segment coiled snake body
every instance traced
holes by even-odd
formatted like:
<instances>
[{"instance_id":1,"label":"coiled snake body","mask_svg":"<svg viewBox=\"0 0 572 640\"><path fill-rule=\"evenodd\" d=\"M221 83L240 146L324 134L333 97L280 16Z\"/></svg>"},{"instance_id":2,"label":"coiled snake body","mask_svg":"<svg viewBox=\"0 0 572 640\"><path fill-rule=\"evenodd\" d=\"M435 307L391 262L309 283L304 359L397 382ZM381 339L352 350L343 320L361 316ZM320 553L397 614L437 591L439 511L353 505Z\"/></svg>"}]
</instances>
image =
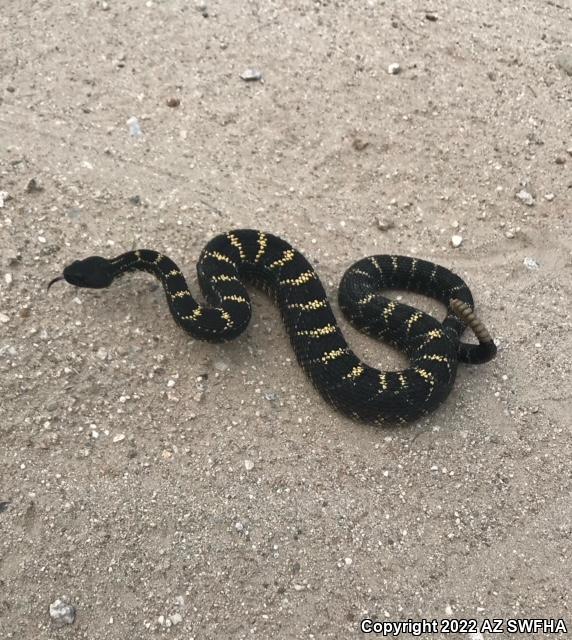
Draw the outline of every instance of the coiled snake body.
<instances>
[{"instance_id":1,"label":"coiled snake body","mask_svg":"<svg viewBox=\"0 0 572 640\"><path fill-rule=\"evenodd\" d=\"M380 371L365 364L349 348L336 321L320 279L304 256L281 238L255 230L235 230L216 236L205 246L197 264L198 280L208 305L202 305L193 298L178 267L170 258L151 250L130 251L110 260L96 256L73 262L50 285L61 278L79 287L101 288L109 286L115 278L127 272L141 270L155 274L163 285L171 313L178 324L195 338L215 342L233 339L245 331L251 316L251 303L243 282L252 283L273 296L279 308L298 361L316 388L334 407L356 419L380 424L411 421L434 410L448 395L454 383L458 362L481 363L493 358L497 350L485 327L474 315L472 293L461 278L443 267L420 259L388 255L372 256L361 260L349 268L342 278L339 289L339 305L354 326L403 350L410 360L410 367L400 371ZM435 297L449 308L442 322L421 311L383 296L381 291L390 288L404 289ZM479 344L462 343L459 339L468 324L479 339Z\"/></svg>"}]
</instances>

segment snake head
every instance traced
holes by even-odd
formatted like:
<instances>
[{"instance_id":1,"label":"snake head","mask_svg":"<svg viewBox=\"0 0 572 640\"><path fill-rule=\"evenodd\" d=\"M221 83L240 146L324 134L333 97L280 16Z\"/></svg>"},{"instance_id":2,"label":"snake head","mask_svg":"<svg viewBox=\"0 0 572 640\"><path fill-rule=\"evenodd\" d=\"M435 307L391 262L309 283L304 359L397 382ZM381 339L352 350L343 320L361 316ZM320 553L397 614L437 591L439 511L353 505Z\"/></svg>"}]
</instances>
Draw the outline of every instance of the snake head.
<instances>
[{"instance_id":1,"label":"snake head","mask_svg":"<svg viewBox=\"0 0 572 640\"><path fill-rule=\"evenodd\" d=\"M111 265L107 259L97 256L92 256L82 260L77 260L66 266L63 271L63 275L57 277L48 284L48 289L57 281L63 280L77 287L90 288L106 288L113 282L114 274Z\"/></svg>"}]
</instances>

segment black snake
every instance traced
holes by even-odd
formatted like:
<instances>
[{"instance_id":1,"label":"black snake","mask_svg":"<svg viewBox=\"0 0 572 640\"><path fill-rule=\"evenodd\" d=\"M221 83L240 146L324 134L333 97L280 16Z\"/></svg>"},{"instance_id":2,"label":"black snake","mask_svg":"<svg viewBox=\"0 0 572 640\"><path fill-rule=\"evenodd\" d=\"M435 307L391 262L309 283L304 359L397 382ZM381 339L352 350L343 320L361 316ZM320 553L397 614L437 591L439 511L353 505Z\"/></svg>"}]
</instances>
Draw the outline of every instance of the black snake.
<instances>
[{"instance_id":1,"label":"black snake","mask_svg":"<svg viewBox=\"0 0 572 640\"><path fill-rule=\"evenodd\" d=\"M463 279L435 263L409 257L389 255L370 256L352 265L343 276L339 289L339 305L354 326L403 350L410 360L410 367L400 371L381 371L365 364L351 351L336 321L321 281L306 258L281 238L256 230L235 230L215 237L204 248L197 264L198 280L208 306L197 303L189 291L184 276L172 260L156 251L146 250L130 251L110 260L96 256L73 262L48 285L63 279L78 287L101 288L109 286L115 278L129 271L144 270L158 277L164 288L171 313L178 324L196 339L217 342L233 339L245 331L251 316L251 303L243 282L252 283L273 296L279 308L298 361L316 388L334 407L356 419L380 424L411 421L432 411L447 397L454 383L458 362L483 363L495 357L496 347L484 325L474 315L472 294ZM446 305L449 311L442 322L421 311L383 296L382 291L389 288L405 289L434 297ZM468 324L477 337L480 344L463 343L459 339Z\"/></svg>"}]
</instances>

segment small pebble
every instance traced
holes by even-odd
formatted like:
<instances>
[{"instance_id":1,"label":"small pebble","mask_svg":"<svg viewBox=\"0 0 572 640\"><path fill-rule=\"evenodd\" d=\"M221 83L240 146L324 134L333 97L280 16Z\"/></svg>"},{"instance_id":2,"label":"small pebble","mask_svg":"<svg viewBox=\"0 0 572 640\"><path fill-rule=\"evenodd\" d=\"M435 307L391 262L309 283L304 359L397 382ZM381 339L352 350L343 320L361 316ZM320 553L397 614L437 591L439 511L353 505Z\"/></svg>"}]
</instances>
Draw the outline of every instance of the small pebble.
<instances>
[{"instance_id":1,"label":"small pebble","mask_svg":"<svg viewBox=\"0 0 572 640\"><path fill-rule=\"evenodd\" d=\"M244 465L247 471L251 471L254 467L254 462L248 459L244 461Z\"/></svg>"},{"instance_id":2,"label":"small pebble","mask_svg":"<svg viewBox=\"0 0 572 640\"><path fill-rule=\"evenodd\" d=\"M208 8L206 4L202 2L199 2L196 7L197 11L199 11L204 18L208 18L209 14L208 12Z\"/></svg>"},{"instance_id":3,"label":"small pebble","mask_svg":"<svg viewBox=\"0 0 572 640\"><path fill-rule=\"evenodd\" d=\"M388 73L392 75L396 75L400 73L401 71L401 67L399 63L393 63L388 66Z\"/></svg>"},{"instance_id":4,"label":"small pebble","mask_svg":"<svg viewBox=\"0 0 572 640\"><path fill-rule=\"evenodd\" d=\"M140 126L139 121L135 116L131 116L126 122L129 128L129 132L131 136L137 137L142 135L142 131Z\"/></svg>"},{"instance_id":5,"label":"small pebble","mask_svg":"<svg viewBox=\"0 0 572 640\"><path fill-rule=\"evenodd\" d=\"M363 151L370 143L360 138L354 138L352 145L353 148L358 151Z\"/></svg>"},{"instance_id":6,"label":"small pebble","mask_svg":"<svg viewBox=\"0 0 572 640\"><path fill-rule=\"evenodd\" d=\"M530 257L525 257L523 261L524 266L530 270L534 270L539 269L539 264L534 258Z\"/></svg>"},{"instance_id":7,"label":"small pebble","mask_svg":"<svg viewBox=\"0 0 572 640\"><path fill-rule=\"evenodd\" d=\"M9 316L3 313L0 313L0 322L5 324L9 322L10 318Z\"/></svg>"},{"instance_id":8,"label":"small pebble","mask_svg":"<svg viewBox=\"0 0 572 640\"><path fill-rule=\"evenodd\" d=\"M262 74L259 70L252 68L247 68L239 77L245 81L258 81L262 80Z\"/></svg>"},{"instance_id":9,"label":"small pebble","mask_svg":"<svg viewBox=\"0 0 572 640\"><path fill-rule=\"evenodd\" d=\"M26 192L31 193L35 193L43 191L43 187L39 185L36 179L32 177L27 184L26 188Z\"/></svg>"},{"instance_id":10,"label":"small pebble","mask_svg":"<svg viewBox=\"0 0 572 640\"><path fill-rule=\"evenodd\" d=\"M50 616L53 620L62 624L71 624L74 622L76 613L75 608L70 604L61 599L58 599L49 605L49 612Z\"/></svg>"},{"instance_id":11,"label":"small pebble","mask_svg":"<svg viewBox=\"0 0 572 640\"><path fill-rule=\"evenodd\" d=\"M554 200L555 196L555 194L553 193L548 193L544 195L545 200L549 201L550 202Z\"/></svg>"},{"instance_id":12,"label":"small pebble","mask_svg":"<svg viewBox=\"0 0 572 640\"><path fill-rule=\"evenodd\" d=\"M462 236L458 235L453 235L451 238L451 245L456 248L460 247L463 241L463 240Z\"/></svg>"},{"instance_id":13,"label":"small pebble","mask_svg":"<svg viewBox=\"0 0 572 640\"><path fill-rule=\"evenodd\" d=\"M141 197L138 195L133 195L128 198L129 202L135 206L137 206L141 205Z\"/></svg>"},{"instance_id":14,"label":"small pebble","mask_svg":"<svg viewBox=\"0 0 572 640\"><path fill-rule=\"evenodd\" d=\"M218 370L219 371L226 371L228 368L228 364L222 361L216 361L214 364L214 368Z\"/></svg>"},{"instance_id":15,"label":"small pebble","mask_svg":"<svg viewBox=\"0 0 572 640\"><path fill-rule=\"evenodd\" d=\"M8 286L12 284L13 278L11 273L5 273L4 277L5 281Z\"/></svg>"},{"instance_id":16,"label":"small pebble","mask_svg":"<svg viewBox=\"0 0 572 640\"><path fill-rule=\"evenodd\" d=\"M395 225L393 221L381 217L377 217L377 224L378 228L382 231L386 231L394 227Z\"/></svg>"},{"instance_id":17,"label":"small pebble","mask_svg":"<svg viewBox=\"0 0 572 640\"><path fill-rule=\"evenodd\" d=\"M524 189L522 189L516 193L516 198L524 204L528 206L533 206L535 203L534 197L527 191Z\"/></svg>"},{"instance_id":18,"label":"small pebble","mask_svg":"<svg viewBox=\"0 0 572 640\"><path fill-rule=\"evenodd\" d=\"M562 156L557 156L555 159L555 163L559 165L564 165L566 162L566 158Z\"/></svg>"},{"instance_id":19,"label":"small pebble","mask_svg":"<svg viewBox=\"0 0 572 640\"><path fill-rule=\"evenodd\" d=\"M167 387L171 388L175 386L176 382L175 380L171 379L169 379L167 383Z\"/></svg>"},{"instance_id":20,"label":"small pebble","mask_svg":"<svg viewBox=\"0 0 572 640\"><path fill-rule=\"evenodd\" d=\"M112 438L113 443L117 443L121 442L126 439L124 438L126 437L125 434L119 434L115 436Z\"/></svg>"},{"instance_id":21,"label":"small pebble","mask_svg":"<svg viewBox=\"0 0 572 640\"><path fill-rule=\"evenodd\" d=\"M115 60L115 65L119 68L124 68L127 57L126 53L122 52L124 53L120 53L116 61Z\"/></svg>"},{"instance_id":22,"label":"small pebble","mask_svg":"<svg viewBox=\"0 0 572 640\"><path fill-rule=\"evenodd\" d=\"M427 20L432 22L436 22L438 19L437 15L433 13L429 13L429 12L425 14L426 21Z\"/></svg>"},{"instance_id":23,"label":"small pebble","mask_svg":"<svg viewBox=\"0 0 572 640\"><path fill-rule=\"evenodd\" d=\"M451 606L448 604L445 608L445 613L447 616L451 616L453 614L453 610Z\"/></svg>"},{"instance_id":24,"label":"small pebble","mask_svg":"<svg viewBox=\"0 0 572 640\"><path fill-rule=\"evenodd\" d=\"M167 107L175 108L179 106L181 102L180 98L175 97L171 97L166 100Z\"/></svg>"},{"instance_id":25,"label":"small pebble","mask_svg":"<svg viewBox=\"0 0 572 640\"><path fill-rule=\"evenodd\" d=\"M5 203L10 197L7 191L0 191L0 208L3 208L5 204Z\"/></svg>"},{"instance_id":26,"label":"small pebble","mask_svg":"<svg viewBox=\"0 0 572 640\"><path fill-rule=\"evenodd\" d=\"M515 236L514 232L510 230L509 230L505 232L505 237L508 239L513 239Z\"/></svg>"},{"instance_id":27,"label":"small pebble","mask_svg":"<svg viewBox=\"0 0 572 640\"><path fill-rule=\"evenodd\" d=\"M173 626L175 626L181 623L183 619L181 615L182 614L177 613L170 615L170 619Z\"/></svg>"}]
</instances>

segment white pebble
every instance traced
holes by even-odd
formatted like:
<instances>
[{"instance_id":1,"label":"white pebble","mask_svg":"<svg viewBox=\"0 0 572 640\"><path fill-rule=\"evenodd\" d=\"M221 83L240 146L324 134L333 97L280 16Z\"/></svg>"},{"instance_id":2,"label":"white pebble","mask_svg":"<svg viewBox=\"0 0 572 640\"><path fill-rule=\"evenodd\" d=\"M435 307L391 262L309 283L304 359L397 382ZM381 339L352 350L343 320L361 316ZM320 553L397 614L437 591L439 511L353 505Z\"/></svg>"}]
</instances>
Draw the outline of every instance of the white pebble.
<instances>
[{"instance_id":1,"label":"white pebble","mask_svg":"<svg viewBox=\"0 0 572 640\"><path fill-rule=\"evenodd\" d=\"M10 285L12 283L13 279L12 274L10 273L6 273L4 276L5 281L7 285Z\"/></svg>"},{"instance_id":2,"label":"white pebble","mask_svg":"<svg viewBox=\"0 0 572 640\"><path fill-rule=\"evenodd\" d=\"M401 67L399 63L393 63L388 66L388 73L392 75L396 75L400 73L401 69Z\"/></svg>"},{"instance_id":3,"label":"white pebble","mask_svg":"<svg viewBox=\"0 0 572 640\"><path fill-rule=\"evenodd\" d=\"M72 624L75 619L75 609L73 606L61 599L58 599L49 605L49 609L50 617L54 620L63 624Z\"/></svg>"},{"instance_id":4,"label":"white pebble","mask_svg":"<svg viewBox=\"0 0 572 640\"><path fill-rule=\"evenodd\" d=\"M247 458L244 462L244 465L247 471L251 471L254 467L254 462L248 459Z\"/></svg>"},{"instance_id":5,"label":"white pebble","mask_svg":"<svg viewBox=\"0 0 572 640\"><path fill-rule=\"evenodd\" d=\"M544 196L545 199L550 202L551 201L553 201L555 197L555 194L553 193L546 193Z\"/></svg>"},{"instance_id":6,"label":"white pebble","mask_svg":"<svg viewBox=\"0 0 572 640\"><path fill-rule=\"evenodd\" d=\"M113 443L118 443L124 440L126 436L124 435L126 434L119 434L113 437Z\"/></svg>"},{"instance_id":7,"label":"white pebble","mask_svg":"<svg viewBox=\"0 0 572 640\"><path fill-rule=\"evenodd\" d=\"M525 189L521 189L520 191L516 193L516 198L522 202L524 204L528 206L533 206L535 203L534 197L527 191Z\"/></svg>"},{"instance_id":8,"label":"white pebble","mask_svg":"<svg viewBox=\"0 0 572 640\"><path fill-rule=\"evenodd\" d=\"M534 270L539 269L539 263L533 258L529 257L525 257L523 261L523 264L529 269Z\"/></svg>"},{"instance_id":9,"label":"white pebble","mask_svg":"<svg viewBox=\"0 0 572 640\"><path fill-rule=\"evenodd\" d=\"M131 116L126 122L129 128L130 135L135 136L133 137L138 137L142 135L142 131L138 120L135 116Z\"/></svg>"},{"instance_id":10,"label":"white pebble","mask_svg":"<svg viewBox=\"0 0 572 640\"><path fill-rule=\"evenodd\" d=\"M451 616L453 614L453 610L451 606L448 603L447 606L445 608L445 613L447 616Z\"/></svg>"},{"instance_id":11,"label":"white pebble","mask_svg":"<svg viewBox=\"0 0 572 640\"><path fill-rule=\"evenodd\" d=\"M262 73L257 69L249 68L242 72L240 76L242 80L249 81L258 81L262 79Z\"/></svg>"},{"instance_id":12,"label":"white pebble","mask_svg":"<svg viewBox=\"0 0 572 640\"><path fill-rule=\"evenodd\" d=\"M182 614L177 613L170 615L170 620L173 626L175 626L181 623L183 619L181 615Z\"/></svg>"},{"instance_id":13,"label":"white pebble","mask_svg":"<svg viewBox=\"0 0 572 640\"><path fill-rule=\"evenodd\" d=\"M451 242L452 246L456 248L460 247L463 241L463 240L462 236L458 235L453 235L451 238Z\"/></svg>"},{"instance_id":14,"label":"white pebble","mask_svg":"<svg viewBox=\"0 0 572 640\"><path fill-rule=\"evenodd\" d=\"M240 522L236 522L235 525L235 529L240 532L242 532L244 529L244 525Z\"/></svg>"},{"instance_id":15,"label":"white pebble","mask_svg":"<svg viewBox=\"0 0 572 640\"><path fill-rule=\"evenodd\" d=\"M8 192L4 191L0 191L0 208L3 208L6 200L7 200L9 196Z\"/></svg>"},{"instance_id":16,"label":"white pebble","mask_svg":"<svg viewBox=\"0 0 572 640\"><path fill-rule=\"evenodd\" d=\"M484 637L482 633L478 632L472 632L467 635L468 640L484 640Z\"/></svg>"},{"instance_id":17,"label":"white pebble","mask_svg":"<svg viewBox=\"0 0 572 640\"><path fill-rule=\"evenodd\" d=\"M347 556L344 560L344 561L347 567L351 565L353 561L352 558L348 557Z\"/></svg>"},{"instance_id":18,"label":"white pebble","mask_svg":"<svg viewBox=\"0 0 572 640\"><path fill-rule=\"evenodd\" d=\"M4 323L4 324L9 322L10 321L10 317L7 315L3 313L0 313L0 322Z\"/></svg>"},{"instance_id":19,"label":"white pebble","mask_svg":"<svg viewBox=\"0 0 572 640\"><path fill-rule=\"evenodd\" d=\"M175 386L176 382L175 380L171 379L169 379L167 383L167 387L171 388Z\"/></svg>"},{"instance_id":20,"label":"white pebble","mask_svg":"<svg viewBox=\"0 0 572 640\"><path fill-rule=\"evenodd\" d=\"M38 241L43 244L47 242L46 238L43 236L38 236Z\"/></svg>"}]
</instances>

